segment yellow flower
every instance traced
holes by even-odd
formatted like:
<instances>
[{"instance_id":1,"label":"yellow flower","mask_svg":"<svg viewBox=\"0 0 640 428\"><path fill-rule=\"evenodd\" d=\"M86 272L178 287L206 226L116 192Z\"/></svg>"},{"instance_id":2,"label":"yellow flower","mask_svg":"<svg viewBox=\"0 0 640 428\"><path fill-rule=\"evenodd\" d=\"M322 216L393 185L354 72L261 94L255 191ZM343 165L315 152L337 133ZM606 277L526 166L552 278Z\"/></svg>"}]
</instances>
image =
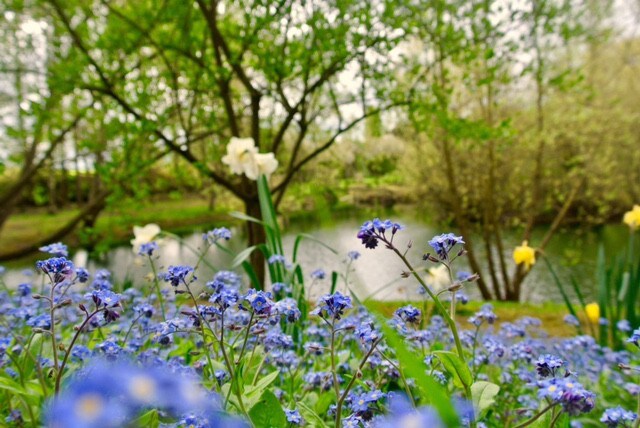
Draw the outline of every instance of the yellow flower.
<instances>
[{"instance_id":1,"label":"yellow flower","mask_svg":"<svg viewBox=\"0 0 640 428\"><path fill-rule=\"evenodd\" d=\"M588 320L593 324L597 324L599 323L600 315L600 309L598 304L596 303L590 303L585 306L585 310Z\"/></svg>"},{"instance_id":2,"label":"yellow flower","mask_svg":"<svg viewBox=\"0 0 640 428\"><path fill-rule=\"evenodd\" d=\"M634 205L633 209L625 213L622 221L626 224L634 231L640 227L640 205Z\"/></svg>"},{"instance_id":3,"label":"yellow flower","mask_svg":"<svg viewBox=\"0 0 640 428\"><path fill-rule=\"evenodd\" d=\"M535 265L535 249L528 246L528 242L525 240L522 245L515 248L513 252L513 256L514 262L518 265L524 263L526 270L529 270L534 263Z\"/></svg>"}]
</instances>

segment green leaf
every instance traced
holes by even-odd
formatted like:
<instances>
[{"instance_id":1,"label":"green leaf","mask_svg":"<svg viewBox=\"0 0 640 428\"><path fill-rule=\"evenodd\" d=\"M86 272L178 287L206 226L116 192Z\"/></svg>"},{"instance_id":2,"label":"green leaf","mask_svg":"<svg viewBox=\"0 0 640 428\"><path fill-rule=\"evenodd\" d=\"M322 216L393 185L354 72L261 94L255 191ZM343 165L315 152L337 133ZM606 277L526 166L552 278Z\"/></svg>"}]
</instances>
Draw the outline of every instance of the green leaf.
<instances>
[{"instance_id":1,"label":"green leaf","mask_svg":"<svg viewBox=\"0 0 640 428\"><path fill-rule=\"evenodd\" d=\"M159 417L158 413L156 409L152 409L142 415L134 421L133 425L137 427L153 428L157 428L160 424Z\"/></svg>"},{"instance_id":2,"label":"green leaf","mask_svg":"<svg viewBox=\"0 0 640 428\"><path fill-rule=\"evenodd\" d=\"M474 408L478 419L491 406L494 404L496 395L499 393L500 387L494 383L483 381L477 381L471 385L471 390Z\"/></svg>"},{"instance_id":3,"label":"green leaf","mask_svg":"<svg viewBox=\"0 0 640 428\"><path fill-rule=\"evenodd\" d=\"M275 371L261 378L255 385L251 386L247 386L246 391L245 389L245 394L248 398L261 396L264 391L276 380L280 373L279 371Z\"/></svg>"},{"instance_id":4,"label":"green leaf","mask_svg":"<svg viewBox=\"0 0 640 428\"><path fill-rule=\"evenodd\" d=\"M256 218L237 211L233 211L229 213L229 215L235 218L246 221L254 222L255 223L262 224L264 223L260 220Z\"/></svg>"},{"instance_id":5,"label":"green leaf","mask_svg":"<svg viewBox=\"0 0 640 428\"><path fill-rule=\"evenodd\" d=\"M243 250L236 255L233 260L231 264L232 269L237 267L244 263L250 256L253 251L257 248L256 246L252 246Z\"/></svg>"},{"instance_id":6,"label":"green leaf","mask_svg":"<svg viewBox=\"0 0 640 428\"><path fill-rule=\"evenodd\" d=\"M403 337L389 326L387 325L385 317L378 312L370 308L377 318L380 327L384 334L384 338L390 348L394 349L399 365L400 370L408 377L414 378L417 387L421 390L420 395L433 405L438 412L442 420L447 427L459 427L460 423L458 415L453 406L449 397L443 387L436 382L433 378L426 373L426 368L422 362L422 358L408 348Z\"/></svg>"},{"instance_id":7,"label":"green leaf","mask_svg":"<svg viewBox=\"0 0 640 428\"><path fill-rule=\"evenodd\" d=\"M277 216L275 208L272 201L271 194L266 177L262 174L258 180L258 196L260 205L260 209L263 221L267 243L272 254L284 254L279 226L277 220Z\"/></svg>"},{"instance_id":8,"label":"green leaf","mask_svg":"<svg viewBox=\"0 0 640 428\"><path fill-rule=\"evenodd\" d=\"M561 281L557 275L550 262L546 257L542 257L548 269L551 274L555 284L560 292L566 306L571 315L577 317L577 313L574 309Z\"/></svg>"},{"instance_id":9,"label":"green leaf","mask_svg":"<svg viewBox=\"0 0 640 428\"><path fill-rule=\"evenodd\" d=\"M457 380L461 386L469 387L473 382L473 378L470 370L467 364L463 361L460 358L457 354L449 351L435 351L433 353L442 363L447 371L454 376L454 382Z\"/></svg>"},{"instance_id":10,"label":"green leaf","mask_svg":"<svg viewBox=\"0 0 640 428\"><path fill-rule=\"evenodd\" d=\"M294 242L293 253L293 262L295 263L297 259L298 249L299 251L299 246L304 239L309 240L314 242L322 246L332 252L332 253L337 255L338 251L333 248L312 235L304 233L296 235L296 238Z\"/></svg>"},{"instance_id":11,"label":"green leaf","mask_svg":"<svg viewBox=\"0 0 640 428\"><path fill-rule=\"evenodd\" d=\"M0 377L0 390L6 390L14 394L25 396L25 395L29 395L26 389L18 383L11 379L6 377Z\"/></svg>"},{"instance_id":12,"label":"green leaf","mask_svg":"<svg viewBox=\"0 0 640 428\"><path fill-rule=\"evenodd\" d=\"M249 411L249 416L253 424L257 428L281 428L286 426L287 422L285 414L280 403L274 393L269 390L264 391L259 400Z\"/></svg>"},{"instance_id":13,"label":"green leaf","mask_svg":"<svg viewBox=\"0 0 640 428\"><path fill-rule=\"evenodd\" d=\"M298 402L297 406L301 414L304 418L310 427L329 428L328 427L321 417L312 409L303 402Z\"/></svg>"},{"instance_id":14,"label":"green leaf","mask_svg":"<svg viewBox=\"0 0 640 428\"><path fill-rule=\"evenodd\" d=\"M335 292L337 286L337 282L339 277L339 275L337 272L333 271L332 273L331 284L330 294L336 293Z\"/></svg>"}]
</instances>

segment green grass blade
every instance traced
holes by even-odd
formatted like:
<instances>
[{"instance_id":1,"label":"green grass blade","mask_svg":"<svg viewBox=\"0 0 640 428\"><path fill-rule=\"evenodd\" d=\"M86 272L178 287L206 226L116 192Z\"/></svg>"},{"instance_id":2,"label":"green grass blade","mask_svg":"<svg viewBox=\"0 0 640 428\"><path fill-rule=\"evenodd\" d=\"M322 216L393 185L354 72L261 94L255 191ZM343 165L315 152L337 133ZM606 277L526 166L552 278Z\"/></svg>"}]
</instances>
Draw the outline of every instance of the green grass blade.
<instances>
[{"instance_id":1,"label":"green grass blade","mask_svg":"<svg viewBox=\"0 0 640 428\"><path fill-rule=\"evenodd\" d=\"M244 221L248 221L260 224L263 224L263 220L262 222L261 220L238 211L233 211L229 212L230 216Z\"/></svg>"},{"instance_id":2,"label":"green grass blade","mask_svg":"<svg viewBox=\"0 0 640 428\"><path fill-rule=\"evenodd\" d=\"M459 427L460 423L459 418L444 388L435 381L432 377L427 374L422 358L408 348L405 343L405 339L402 337L386 323L387 320L379 313L374 313L387 343L395 351L399 366L404 373L415 380L415 384L421 391L420 396L425 398L438 412L441 418L447 427Z\"/></svg>"},{"instance_id":3,"label":"green grass blade","mask_svg":"<svg viewBox=\"0 0 640 428\"><path fill-rule=\"evenodd\" d=\"M338 251L333 248L310 234L303 233L297 235L294 243L293 252L293 262L295 263L297 259L298 249L299 251L299 245L306 239L314 242L322 246L330 251L337 256Z\"/></svg>"},{"instance_id":4,"label":"green grass blade","mask_svg":"<svg viewBox=\"0 0 640 428\"><path fill-rule=\"evenodd\" d=\"M552 276L557 287L561 294L567 308L572 315L577 318L577 314L573 307L561 281L552 266L547 257L542 257L548 269Z\"/></svg>"}]
</instances>

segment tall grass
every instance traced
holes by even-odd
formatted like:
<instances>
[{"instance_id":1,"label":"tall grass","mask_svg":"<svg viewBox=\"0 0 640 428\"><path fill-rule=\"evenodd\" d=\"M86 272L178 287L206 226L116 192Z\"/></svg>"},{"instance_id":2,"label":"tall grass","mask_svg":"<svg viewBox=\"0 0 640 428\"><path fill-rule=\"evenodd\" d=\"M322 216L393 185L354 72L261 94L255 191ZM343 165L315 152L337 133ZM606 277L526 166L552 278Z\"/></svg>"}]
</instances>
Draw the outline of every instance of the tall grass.
<instances>
[{"instance_id":1,"label":"tall grass","mask_svg":"<svg viewBox=\"0 0 640 428\"><path fill-rule=\"evenodd\" d=\"M592 335L596 336L601 346L609 346L615 349L623 348L627 333L619 330L618 321L627 320L632 328L636 328L640 319L640 258L634 254L634 230L631 229L627 248L610 257L605 252L604 245L600 243L595 263L596 267L595 279L597 292L597 301L600 311L600 320L596 323L589 319L586 313L586 303L576 279L571 276L569 287L561 281L549 260L545 256L544 260L561 295L569 312L578 318L580 314L584 314L584 319ZM567 291L570 287L573 291L580 306L581 311L576 310L576 303L571 301ZM582 333L582 326L578 326L578 330Z\"/></svg>"}]
</instances>

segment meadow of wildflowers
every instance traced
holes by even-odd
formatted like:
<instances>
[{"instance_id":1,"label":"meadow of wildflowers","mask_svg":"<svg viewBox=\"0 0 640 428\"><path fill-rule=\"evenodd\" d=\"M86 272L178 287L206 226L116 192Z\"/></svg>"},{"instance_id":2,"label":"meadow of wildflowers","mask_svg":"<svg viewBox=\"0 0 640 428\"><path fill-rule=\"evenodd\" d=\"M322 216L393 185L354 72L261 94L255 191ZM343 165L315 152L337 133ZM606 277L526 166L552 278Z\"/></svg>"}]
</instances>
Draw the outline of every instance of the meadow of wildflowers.
<instances>
[{"instance_id":1,"label":"meadow of wildflowers","mask_svg":"<svg viewBox=\"0 0 640 428\"><path fill-rule=\"evenodd\" d=\"M572 307L565 321L576 328L577 336L560 338L547 335L539 320L529 317L502 323L488 303L466 321L456 317L456 308L468 302L464 290L476 281L479 275L456 270L456 261L465 255L464 238L447 232L424 243L413 243L403 226L389 220L367 220L355 234L369 257L398 257L407 268L397 274L420 289L426 301L397 305L390 319L368 309L350 289L349 272L362 254L355 249L345 254L345 272L331 272L331 288L315 302L307 302L305 280L309 288L330 277L322 268L305 275L296 261L297 241L291 259L285 256L265 176L276 168L269 155L260 155L249 141L233 141L224 160L235 172L257 177L266 241L259 249L265 253L270 281L261 285L246 261L254 247L235 255L232 265L204 279L198 271L210 250L230 252L224 243L234 237L224 226L203 234L196 265L182 265L180 259L165 267L157 263L164 239L176 239L153 224L134 228L133 250L149 270L148 282L124 285L113 282L109 270L89 271L72 263L66 245L57 242L40 248L45 255L35 266L36 273L17 285L0 282L0 423L12 427L277 427L468 427L583 426L638 427L640 402L639 362L640 329L624 318L616 321L614 349L606 346L608 330L601 330L598 343L594 324L604 324L599 304L583 305L593 335L585 335ZM525 242L514 250L514 262L532 267L537 252ZM637 206L624 219L634 233L639 223ZM407 252L421 251L423 267L411 266ZM626 313L634 315L634 302ZM610 312L603 300L603 312Z\"/></svg>"},{"instance_id":2,"label":"meadow of wildflowers","mask_svg":"<svg viewBox=\"0 0 640 428\"><path fill-rule=\"evenodd\" d=\"M591 335L559 338L547 336L538 319L526 317L511 323L501 323L489 303L465 322L455 318L456 306L465 303L464 288L472 285L477 276L455 271L455 261L464 255L464 238L450 234L438 235L427 243L397 244L399 234L410 235L399 223L374 219L355 232L370 257L400 257L408 269L398 274L422 288L429 304L399 305L389 320L367 310L349 290L347 280L317 300L309 311L299 295L304 276L291 274L264 290L251 289L241 272L220 269L212 278L199 278L197 266L155 266L162 232L154 227L139 229L132 245L153 274L153 281L128 288L112 283L109 271L89 272L69 261L67 248L59 243L41 248L47 255L35 265L38 275L21 284L4 284L0 299L0 405L4 426L97 427L148 426L209 427L289 427L293 426L344 427L413 427L636 426L639 395L637 356L640 332L621 322L620 327L630 337L619 350L600 346ZM407 251L424 251L423 263L446 270L450 284L433 290L406 258ZM229 230L221 227L203 235L202 254L232 238ZM286 273L298 270L284 255L273 254L268 263L281 265ZM346 255L347 266L356 263L361 254L355 250ZM319 269L308 275L311 280L325 279L325 272ZM580 327L580 321L571 316L566 321Z\"/></svg>"}]
</instances>

